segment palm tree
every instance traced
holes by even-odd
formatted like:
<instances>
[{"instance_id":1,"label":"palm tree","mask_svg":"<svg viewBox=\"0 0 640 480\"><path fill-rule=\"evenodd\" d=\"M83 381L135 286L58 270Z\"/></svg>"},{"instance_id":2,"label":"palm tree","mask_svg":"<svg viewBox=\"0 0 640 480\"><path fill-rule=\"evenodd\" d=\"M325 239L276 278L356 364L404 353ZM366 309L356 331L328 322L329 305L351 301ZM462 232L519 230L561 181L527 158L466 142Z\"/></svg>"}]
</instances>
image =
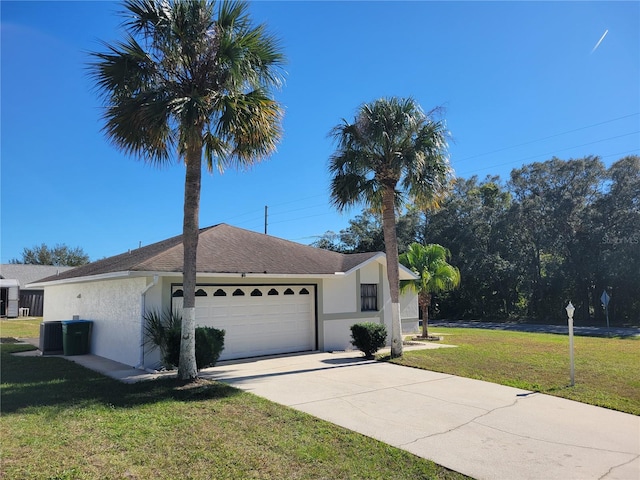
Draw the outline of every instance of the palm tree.
<instances>
[{"instance_id":1,"label":"palm tree","mask_svg":"<svg viewBox=\"0 0 640 480\"><path fill-rule=\"evenodd\" d=\"M337 149L330 159L329 168L331 175L331 198L334 205L341 211L360 202L382 213L383 230L392 307L392 324L391 357L402 356L402 341L399 296L399 267L396 231L396 211L409 199L419 207L426 208L435 204L449 187L452 174L447 157L447 131L442 121L437 121L432 118L433 111L426 115L412 98L402 99L393 97L380 99L360 106L353 123L344 121L332 129L331 134L337 143Z\"/></svg>"},{"instance_id":2,"label":"palm tree","mask_svg":"<svg viewBox=\"0 0 640 480\"><path fill-rule=\"evenodd\" d=\"M431 305L432 294L444 292L457 288L460 283L460 273L458 268L447 263L451 256L450 251L441 245L435 244L422 245L414 242L405 253L400 256L400 263L420 276L420 279L401 281L401 291L411 289L418 293L418 303L422 313L422 338L428 338L428 310Z\"/></svg>"},{"instance_id":3,"label":"palm tree","mask_svg":"<svg viewBox=\"0 0 640 480\"><path fill-rule=\"evenodd\" d=\"M90 71L105 102L104 131L111 142L126 154L132 154L149 163L160 165L182 160L186 165L183 232L184 260L183 270L184 300L181 349L178 376L184 380L198 377L195 356L195 290L202 164L203 155L210 173L215 168L222 172L226 167L245 167L270 155L281 136L281 107L270 95L270 90L281 83L281 68L284 59L277 40L267 32L264 25L253 25L245 2L225 1L219 4L212 0L127 0L123 2L126 34L123 40L112 44L105 43L106 52L94 53Z\"/></svg>"}]
</instances>

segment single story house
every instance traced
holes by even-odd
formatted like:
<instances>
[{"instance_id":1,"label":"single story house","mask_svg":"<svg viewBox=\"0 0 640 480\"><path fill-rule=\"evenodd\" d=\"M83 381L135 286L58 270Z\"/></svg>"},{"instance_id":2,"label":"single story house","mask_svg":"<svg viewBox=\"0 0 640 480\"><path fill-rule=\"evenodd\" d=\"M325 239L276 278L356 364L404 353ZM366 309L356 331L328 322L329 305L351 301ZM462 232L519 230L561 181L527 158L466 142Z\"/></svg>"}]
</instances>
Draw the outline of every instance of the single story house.
<instances>
[{"instance_id":1,"label":"single story house","mask_svg":"<svg viewBox=\"0 0 640 480\"><path fill-rule=\"evenodd\" d=\"M31 316L43 316L43 302L44 292L42 288L32 289L24 288L29 284L46 277L50 277L69 270L75 267L25 264L1 264L0 269L0 317L17 318L21 313Z\"/></svg>"},{"instance_id":2,"label":"single story house","mask_svg":"<svg viewBox=\"0 0 640 480\"><path fill-rule=\"evenodd\" d=\"M341 254L230 226L220 224L200 230L197 258L196 324L225 329L225 348L220 358L224 360L291 352L344 350L350 348L350 326L355 323L369 321L384 323L391 334L391 305L384 253ZM37 285L45 290L44 321L78 318L92 320L91 353L140 368L152 368L158 365L159 353L144 346L144 314L153 310L180 309L182 305L183 243L181 235L112 257L97 261L40 281ZM416 332L418 323L417 295L408 292L400 299L403 330ZM401 266L400 279L415 279L415 273Z\"/></svg>"}]
</instances>

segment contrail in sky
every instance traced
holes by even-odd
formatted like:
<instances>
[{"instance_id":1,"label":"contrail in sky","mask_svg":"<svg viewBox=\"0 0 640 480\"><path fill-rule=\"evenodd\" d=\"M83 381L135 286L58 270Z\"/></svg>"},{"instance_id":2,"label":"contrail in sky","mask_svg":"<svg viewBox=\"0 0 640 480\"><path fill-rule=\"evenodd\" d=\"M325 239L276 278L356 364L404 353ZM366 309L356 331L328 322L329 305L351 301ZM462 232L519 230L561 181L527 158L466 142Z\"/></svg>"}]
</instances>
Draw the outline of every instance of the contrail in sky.
<instances>
[{"instance_id":1,"label":"contrail in sky","mask_svg":"<svg viewBox=\"0 0 640 480\"><path fill-rule=\"evenodd\" d=\"M591 54L595 52L595 50L599 47L601 43L604 39L608 33L608 28L601 37L593 48L591 52Z\"/></svg>"}]
</instances>

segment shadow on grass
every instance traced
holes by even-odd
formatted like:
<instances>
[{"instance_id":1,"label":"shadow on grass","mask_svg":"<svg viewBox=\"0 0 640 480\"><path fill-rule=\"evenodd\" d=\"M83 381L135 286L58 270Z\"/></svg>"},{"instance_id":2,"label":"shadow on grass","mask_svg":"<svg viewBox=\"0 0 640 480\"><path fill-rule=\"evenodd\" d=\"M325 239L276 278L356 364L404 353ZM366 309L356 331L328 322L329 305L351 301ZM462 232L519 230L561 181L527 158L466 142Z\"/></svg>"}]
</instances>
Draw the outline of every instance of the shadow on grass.
<instances>
[{"instance_id":1,"label":"shadow on grass","mask_svg":"<svg viewBox=\"0 0 640 480\"><path fill-rule=\"evenodd\" d=\"M33 349L27 345L1 344L1 413L6 415L27 409L46 406L64 409L98 404L118 408L126 408L169 400L186 401L195 401L220 399L242 393L238 390L225 384L206 380L199 380L195 382L186 382L173 378L161 379L130 384L124 384L61 358L15 356L10 354Z\"/></svg>"}]
</instances>

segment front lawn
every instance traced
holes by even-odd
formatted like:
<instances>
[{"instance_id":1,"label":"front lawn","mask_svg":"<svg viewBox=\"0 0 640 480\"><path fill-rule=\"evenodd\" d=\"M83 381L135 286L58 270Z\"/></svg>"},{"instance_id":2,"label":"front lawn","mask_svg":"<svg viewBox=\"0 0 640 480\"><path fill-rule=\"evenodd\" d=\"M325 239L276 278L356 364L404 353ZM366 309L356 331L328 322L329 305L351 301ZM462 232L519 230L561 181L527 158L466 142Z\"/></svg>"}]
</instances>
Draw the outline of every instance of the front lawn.
<instances>
[{"instance_id":1,"label":"front lawn","mask_svg":"<svg viewBox=\"0 0 640 480\"><path fill-rule=\"evenodd\" d=\"M0 436L2 440L2 458L0 478L13 479L292 479L459 479L468 478L383 443L220 383L205 381L185 385L170 379L126 385L93 372L61 358L43 357L15 357L8 353L31 348L24 345L3 344L1 348L1 398Z\"/></svg>"},{"instance_id":2,"label":"front lawn","mask_svg":"<svg viewBox=\"0 0 640 480\"><path fill-rule=\"evenodd\" d=\"M575 374L575 387L570 387L570 370L568 335L543 334L474 329L432 327L433 332L444 334L443 343L452 344L459 347L431 350L405 351L403 358L391 360L398 364L487 381L544 393L625 412L640 416L640 376L637 369L640 364L640 339L601 338L574 336Z\"/></svg>"}]
</instances>

